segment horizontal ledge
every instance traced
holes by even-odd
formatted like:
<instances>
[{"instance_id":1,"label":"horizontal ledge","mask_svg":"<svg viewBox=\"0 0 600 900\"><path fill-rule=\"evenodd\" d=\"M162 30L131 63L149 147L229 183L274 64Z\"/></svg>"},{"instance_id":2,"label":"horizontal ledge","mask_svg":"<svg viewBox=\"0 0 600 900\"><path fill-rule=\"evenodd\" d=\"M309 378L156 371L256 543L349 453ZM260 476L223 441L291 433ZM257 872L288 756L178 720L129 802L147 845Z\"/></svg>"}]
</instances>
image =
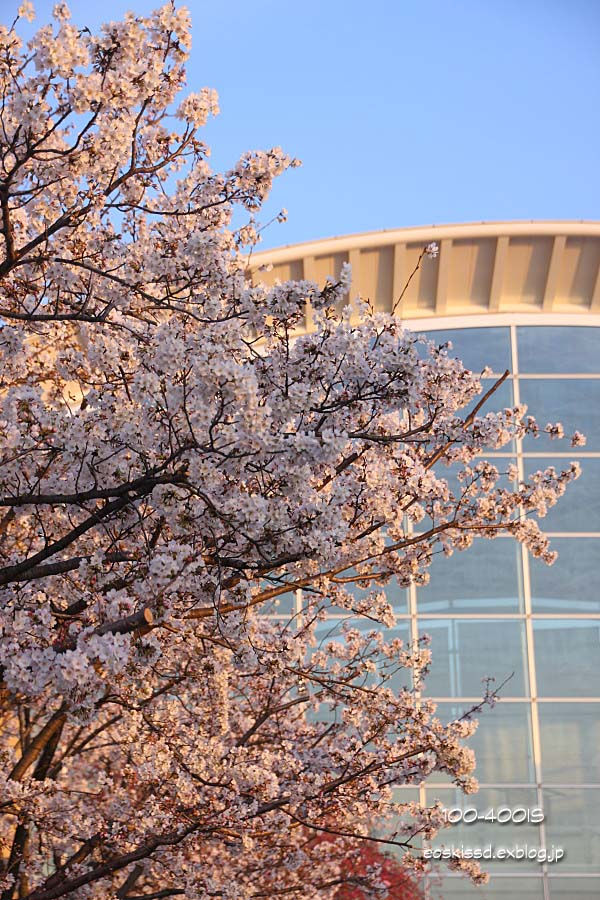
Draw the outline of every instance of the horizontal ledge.
<instances>
[{"instance_id":1,"label":"horizontal ledge","mask_svg":"<svg viewBox=\"0 0 600 900\"><path fill-rule=\"evenodd\" d=\"M250 265L260 265L265 262L276 264L312 256L317 256L357 249L365 249L401 243L415 243L446 239L478 239L505 236L511 237L570 236L600 237L600 222L581 220L548 220L540 221L525 221L488 222L421 226L384 230L331 237L253 252Z\"/></svg>"}]
</instances>

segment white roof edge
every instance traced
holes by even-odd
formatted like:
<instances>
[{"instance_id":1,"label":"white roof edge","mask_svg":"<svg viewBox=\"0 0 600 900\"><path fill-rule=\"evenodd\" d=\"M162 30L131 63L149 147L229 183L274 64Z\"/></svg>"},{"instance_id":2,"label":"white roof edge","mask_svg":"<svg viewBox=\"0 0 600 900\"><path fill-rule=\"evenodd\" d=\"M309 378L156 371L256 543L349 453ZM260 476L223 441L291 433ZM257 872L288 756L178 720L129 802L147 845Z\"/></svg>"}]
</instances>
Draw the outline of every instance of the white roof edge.
<instances>
[{"instance_id":1,"label":"white roof edge","mask_svg":"<svg viewBox=\"0 0 600 900\"><path fill-rule=\"evenodd\" d=\"M266 260L274 264L311 256L329 254L359 248L364 249L400 243L414 243L445 239L471 239L502 236L519 237L550 236L554 235L600 237L600 221L574 220L521 220L421 226L381 230L326 238L253 252L250 264L261 263Z\"/></svg>"}]
</instances>

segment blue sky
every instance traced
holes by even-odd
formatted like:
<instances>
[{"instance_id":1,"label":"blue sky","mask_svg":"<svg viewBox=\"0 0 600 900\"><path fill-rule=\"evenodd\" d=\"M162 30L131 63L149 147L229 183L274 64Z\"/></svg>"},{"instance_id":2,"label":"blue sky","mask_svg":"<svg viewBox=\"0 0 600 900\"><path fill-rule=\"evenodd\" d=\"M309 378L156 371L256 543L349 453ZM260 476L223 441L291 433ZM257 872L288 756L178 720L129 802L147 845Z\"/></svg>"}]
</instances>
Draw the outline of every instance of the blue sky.
<instances>
[{"instance_id":1,"label":"blue sky","mask_svg":"<svg viewBox=\"0 0 600 900\"><path fill-rule=\"evenodd\" d=\"M192 56L188 72L190 90L209 85L219 90L222 114L207 126L205 138L213 148L213 166L226 169L244 150L279 145L304 163L279 179L261 220L287 207L290 221L266 230L264 247L354 232L423 224L508 219L600 219L599 145L600 141L600 2L596 0L373 0L358 3L353 0L222 0L218 3L187 0L194 26ZM93 28L102 20L118 18L127 8L144 13L160 4L155 0L71 0L73 22ZM3 21L9 21L19 1L0 0ZM53 2L37 2L38 22L47 21Z\"/></svg>"}]
</instances>

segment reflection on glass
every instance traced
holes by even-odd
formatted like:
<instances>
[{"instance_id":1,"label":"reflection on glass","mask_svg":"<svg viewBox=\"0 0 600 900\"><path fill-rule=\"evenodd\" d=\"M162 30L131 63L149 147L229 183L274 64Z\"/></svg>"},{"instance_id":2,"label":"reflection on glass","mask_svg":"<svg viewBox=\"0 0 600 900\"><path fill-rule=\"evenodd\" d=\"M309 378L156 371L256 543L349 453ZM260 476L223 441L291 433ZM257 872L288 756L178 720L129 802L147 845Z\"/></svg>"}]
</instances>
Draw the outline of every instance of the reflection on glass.
<instances>
[{"instance_id":1,"label":"reflection on glass","mask_svg":"<svg viewBox=\"0 0 600 900\"><path fill-rule=\"evenodd\" d=\"M437 479L446 482L449 490L457 503L467 501L466 492L472 484L477 482L477 476L459 482L458 476L464 469L464 463L454 463L447 465L440 461L435 465L433 470ZM496 484L499 489L514 491L516 487L516 482L510 481L507 474L509 467L516 465L517 461L515 457L482 457L477 458L471 465L472 467L484 459L496 468L499 476ZM432 524L437 525L441 523L436 519L435 523L427 514L414 530L424 532L431 528Z\"/></svg>"},{"instance_id":2,"label":"reflection on glass","mask_svg":"<svg viewBox=\"0 0 600 900\"><path fill-rule=\"evenodd\" d=\"M479 412L480 417L490 412L498 412L508 407L512 407L515 405L512 379L507 379L498 386L482 406ZM471 408L478 402L482 400L487 393L497 382L497 378L486 378L482 380L482 392L472 401ZM515 446L515 442L512 440L501 447L495 448L495 452L500 452L505 453L514 452ZM502 468L503 463L496 459L495 464Z\"/></svg>"},{"instance_id":3,"label":"reflection on glass","mask_svg":"<svg viewBox=\"0 0 600 900\"><path fill-rule=\"evenodd\" d=\"M439 329L427 331L427 337L439 345L451 340L453 346L448 352L449 356L459 358L466 367L477 373L481 372L486 366L491 368L494 373L502 373L511 367L510 332L508 327L493 327L489 328Z\"/></svg>"},{"instance_id":4,"label":"reflection on glass","mask_svg":"<svg viewBox=\"0 0 600 900\"><path fill-rule=\"evenodd\" d=\"M493 686L498 687L508 679L501 692L503 697L522 697L526 695L526 686L524 656L524 628L522 622L506 620L455 620L428 620L419 622L419 634L430 634L432 659L430 674L426 680L426 692L430 697L459 696L480 697L485 689L484 679L495 678Z\"/></svg>"},{"instance_id":5,"label":"reflection on glass","mask_svg":"<svg viewBox=\"0 0 600 900\"><path fill-rule=\"evenodd\" d=\"M474 774L480 783L528 783L535 782L532 748L530 707L528 703L510 702L500 702L493 708L485 707L473 717L479 722L476 732L466 743L474 751L477 763ZM445 724L460 717L470 709L469 704L460 704L439 703L437 715ZM430 781L448 781L448 775L440 773L431 776Z\"/></svg>"},{"instance_id":6,"label":"reflection on glass","mask_svg":"<svg viewBox=\"0 0 600 900\"><path fill-rule=\"evenodd\" d=\"M587 440L585 451L594 451L600 449L600 379L520 379L520 398L528 407L528 413L536 418L538 424L542 429L549 423L561 422L568 439L576 430L585 433ZM523 442L524 451L542 452L555 450L560 451L569 451L570 443L566 440L552 440L549 435L541 434L538 438L526 437ZM597 365L600 369L600 358Z\"/></svg>"},{"instance_id":7,"label":"reflection on glass","mask_svg":"<svg viewBox=\"0 0 600 900\"><path fill-rule=\"evenodd\" d=\"M400 614L406 614L408 610L408 590L400 586L395 578L392 578L384 588L387 600L393 607L395 611ZM369 589L363 589L354 584L349 583L345 585L346 589L359 601L364 601L374 591L380 592L382 588L373 582ZM330 607L344 615L345 611L336 607Z\"/></svg>"},{"instance_id":8,"label":"reflection on glass","mask_svg":"<svg viewBox=\"0 0 600 900\"><path fill-rule=\"evenodd\" d=\"M408 590L400 586L396 579L391 579L389 583L385 586L385 593L388 601L397 613L406 613L408 609ZM378 589L377 586L374 585L374 589Z\"/></svg>"},{"instance_id":9,"label":"reflection on glass","mask_svg":"<svg viewBox=\"0 0 600 900\"><path fill-rule=\"evenodd\" d=\"M403 804L411 802L419 802L419 792L418 788L410 787L404 787L400 786L392 789L392 804Z\"/></svg>"},{"instance_id":10,"label":"reflection on glass","mask_svg":"<svg viewBox=\"0 0 600 900\"><path fill-rule=\"evenodd\" d=\"M568 697L587 696L597 696L600 692L597 675L600 664L600 620L533 620L538 696Z\"/></svg>"},{"instance_id":11,"label":"reflection on glass","mask_svg":"<svg viewBox=\"0 0 600 900\"><path fill-rule=\"evenodd\" d=\"M412 643L409 622L400 623L393 628L387 629L375 623L354 617L349 617L345 619L333 617L317 624L315 631L315 646L311 648L310 653L323 649L330 642L340 645L340 650L345 643L343 624L349 623L352 629L365 634L383 632L387 642L400 638L406 648ZM409 668L401 667L395 659L389 659L378 652L374 657L378 667L375 672L364 674L359 665L356 669L360 672L351 683L358 687L367 687L384 686L397 694L404 690L413 690L413 671ZM334 708L327 702L320 704L318 713L309 715L309 721L340 721L344 705L334 701ZM376 642L374 638L369 648L376 650Z\"/></svg>"},{"instance_id":12,"label":"reflection on glass","mask_svg":"<svg viewBox=\"0 0 600 900\"><path fill-rule=\"evenodd\" d=\"M593 538L553 538L550 548L558 552L558 558L552 566L548 566L539 560L530 557L529 565L530 569L532 605L533 612L563 612L567 613L600 612L600 540Z\"/></svg>"},{"instance_id":13,"label":"reflection on glass","mask_svg":"<svg viewBox=\"0 0 600 900\"><path fill-rule=\"evenodd\" d=\"M293 617L296 609L296 597L295 592L288 592L278 596L267 601L261 605L260 610L261 615L275 616L278 618L289 617ZM273 588L275 584L268 582L262 582L262 589L266 591Z\"/></svg>"},{"instance_id":14,"label":"reflection on glass","mask_svg":"<svg viewBox=\"0 0 600 900\"><path fill-rule=\"evenodd\" d=\"M318 624L315 630L316 645L314 649L321 649L330 642L344 646L345 640L343 628L344 621L348 621L353 630L366 634L383 632L386 641L401 639L405 648L411 645L410 627L408 622L401 622L392 628L385 628L379 624L354 617L347 620L330 618ZM362 675L356 679L355 684L382 684L396 692L405 689L412 689L412 669L400 667L395 659L388 659L379 652L375 657L377 664L377 671L366 675ZM376 650L377 642L374 638L365 651Z\"/></svg>"},{"instance_id":15,"label":"reflection on glass","mask_svg":"<svg viewBox=\"0 0 600 900\"><path fill-rule=\"evenodd\" d=\"M591 500L600 497L600 459L581 459L582 474L577 480L568 484L565 492L554 507L549 508L547 515L539 521L543 531L567 532L571 531L582 532L600 531L600 504ZM541 458L543 459L524 459L524 468L526 477L533 472L553 466L558 472L569 467L570 459Z\"/></svg>"},{"instance_id":16,"label":"reflection on glass","mask_svg":"<svg viewBox=\"0 0 600 900\"><path fill-rule=\"evenodd\" d=\"M473 822L465 822L463 817L455 824L441 830L431 842L432 847L450 846L483 847L487 845L508 847L518 844L541 845L540 826L527 821L527 814L538 807L536 788L482 788L476 794L466 795L457 789L434 788L428 785L426 793L428 805L438 799L447 810L450 819L459 817L458 810L467 818L474 818L473 809L480 818ZM509 861L489 859L481 862L485 870L505 872L511 865ZM539 871L539 861L524 859L511 866L527 871ZM492 821L499 813L500 809L504 809L503 818L508 819L501 824L496 820ZM517 825L512 819L514 809L516 821L523 820ZM466 814L468 808L472 813Z\"/></svg>"},{"instance_id":17,"label":"reflection on glass","mask_svg":"<svg viewBox=\"0 0 600 900\"><path fill-rule=\"evenodd\" d=\"M600 783L600 703L561 703L539 703L539 717L542 752L542 778L544 782L564 784L577 783Z\"/></svg>"},{"instance_id":18,"label":"reflection on glass","mask_svg":"<svg viewBox=\"0 0 600 900\"><path fill-rule=\"evenodd\" d=\"M406 615L408 611L408 589L400 587L396 579L392 578L384 588L373 582L371 587L366 589L357 586L357 584L347 583L344 586L357 600L354 610L327 602L328 616L370 623L370 627L378 626L377 622L367 618L368 611L364 613L362 601L367 600L370 593L374 591L384 591L388 601L398 615ZM305 591L303 595L303 608L308 611L313 607L313 601L321 603L322 597L318 596L312 597L310 591ZM368 609L368 603L364 608Z\"/></svg>"},{"instance_id":19,"label":"reflection on glass","mask_svg":"<svg viewBox=\"0 0 600 900\"><path fill-rule=\"evenodd\" d=\"M400 586L395 578L391 578L384 588L372 581L369 587L365 588L355 582L349 581L341 585L351 594L363 603L357 603L356 609L363 608L364 601L368 599L369 594L384 590L388 601L393 607L396 613L405 615L408 611L408 589ZM330 614L346 616L352 615L352 611L334 605L329 603ZM358 573L354 567L350 567L339 575L339 579L355 577ZM374 564L374 571L384 570L386 566ZM310 605L310 592L306 592L306 603Z\"/></svg>"},{"instance_id":20,"label":"reflection on glass","mask_svg":"<svg viewBox=\"0 0 600 900\"><path fill-rule=\"evenodd\" d=\"M392 801L390 805L390 810L392 813L392 819L385 822L380 829L376 829L373 833L375 837L388 837L398 830L400 825L406 823L410 823L414 824L414 819L410 811L401 809L401 805L413 802L419 802L419 792L418 788L395 788L392 792ZM419 834L409 838L403 834L401 835L395 834L392 839L399 840L405 840L410 839L411 844L416 848L422 847L422 838Z\"/></svg>"},{"instance_id":21,"label":"reflection on glass","mask_svg":"<svg viewBox=\"0 0 600 900\"><path fill-rule=\"evenodd\" d=\"M587 326L530 326L517 328L519 371L525 373L595 373L599 371L600 349L600 328Z\"/></svg>"},{"instance_id":22,"label":"reflection on glass","mask_svg":"<svg viewBox=\"0 0 600 900\"><path fill-rule=\"evenodd\" d=\"M516 900L544 900L543 884L541 877L524 878L514 877L491 877L488 884L481 886L476 886L470 883L465 878L457 877L443 877L440 887L433 886L428 896L431 900L449 900L453 898L480 900L505 900L509 898Z\"/></svg>"},{"instance_id":23,"label":"reflection on glass","mask_svg":"<svg viewBox=\"0 0 600 900\"><path fill-rule=\"evenodd\" d=\"M597 900L600 896L600 876L595 878L568 878L557 876L552 873L549 879L550 894L550 900Z\"/></svg>"},{"instance_id":24,"label":"reflection on glass","mask_svg":"<svg viewBox=\"0 0 600 900\"><path fill-rule=\"evenodd\" d=\"M559 863L561 872L580 871L597 873L600 869L600 789L588 788L544 788L543 793L543 806L545 814L546 844L564 848L565 856Z\"/></svg>"},{"instance_id":25,"label":"reflection on glass","mask_svg":"<svg viewBox=\"0 0 600 900\"><path fill-rule=\"evenodd\" d=\"M600 791L586 786L600 783L600 702L571 702L600 695L597 675L600 658L600 621L569 619L570 613L600 613L600 538L551 538L560 558L551 568L529 557L532 613L559 613L563 620L533 620L542 770L546 819L546 841L515 827L479 824L442 834L439 839L474 845L525 843L564 846L568 853L558 866L548 866L550 900L591 900L600 898L600 877L559 877L566 872L600 872ZM482 696L484 677L494 675L498 681L515 672L501 693L507 698L528 696L524 623L506 620L477 620L477 614L523 613L521 551L512 539L502 538L492 542L477 538L471 548L446 559L435 553L428 586L415 589L420 632L432 635L432 667L426 686L427 695L448 698L438 704L438 715L445 723L463 714L473 704L449 698ZM523 374L548 374L549 378L520 378L520 397L543 428L547 422L561 421L567 434L580 429L589 439L582 452L600 450L600 380L589 376L600 372L600 327L518 327L519 371ZM477 732L467 742L477 757L476 776L483 785L534 784L530 703L501 701L494 709L483 707ZM499 862L488 886L473 887L463 878L444 875L443 880L428 879L428 898L543 898L539 863ZM545 532L600 532L600 459L581 459L582 475L539 523ZM499 373L512 368L509 328L432 330L427 334L438 343L453 341L451 354L479 373L486 364ZM484 789L470 798L434 784L448 784L444 773L430 777L426 794L460 806L538 805L534 789ZM524 440L524 452L545 453L544 459L524 459L525 474L553 465L560 470L577 456L567 443L545 438ZM483 412L513 405L513 382L509 380L490 398ZM408 593L393 581L385 590L400 615L408 612ZM386 683L395 690L410 686L410 673L402 669ZM435 471L457 489L456 467L437 466ZM400 618L399 628L385 633L409 639L409 624ZM427 620L428 613L449 615L468 614L470 619ZM503 472L514 459L494 457L490 461ZM398 799L418 796L413 788L397 791ZM380 628L375 623L354 621L362 629ZM319 638L331 630L331 623L320 624ZM580 379L560 379L560 373L585 375ZM561 450L570 452L565 460L552 456ZM484 379L484 391L493 384L493 379ZM563 784L582 785L578 788L561 789ZM550 697L565 698L565 702L543 700ZM418 526L422 532L429 524L426 520ZM339 630L328 637L340 639Z\"/></svg>"},{"instance_id":26,"label":"reflection on glass","mask_svg":"<svg viewBox=\"0 0 600 900\"><path fill-rule=\"evenodd\" d=\"M481 415L491 411L497 411L514 405L513 384L511 379L507 379L498 386L481 409ZM475 402L481 399L497 382L498 378L484 378L482 381L482 392L477 398Z\"/></svg>"},{"instance_id":27,"label":"reflection on glass","mask_svg":"<svg viewBox=\"0 0 600 900\"><path fill-rule=\"evenodd\" d=\"M499 538L494 540L476 538L471 547L464 551L457 551L449 558L444 557L441 551L435 554L429 570L430 584L417 589L418 611L431 613L466 612L518 612L522 608L521 569L521 557L520 546L512 539Z\"/></svg>"}]
</instances>

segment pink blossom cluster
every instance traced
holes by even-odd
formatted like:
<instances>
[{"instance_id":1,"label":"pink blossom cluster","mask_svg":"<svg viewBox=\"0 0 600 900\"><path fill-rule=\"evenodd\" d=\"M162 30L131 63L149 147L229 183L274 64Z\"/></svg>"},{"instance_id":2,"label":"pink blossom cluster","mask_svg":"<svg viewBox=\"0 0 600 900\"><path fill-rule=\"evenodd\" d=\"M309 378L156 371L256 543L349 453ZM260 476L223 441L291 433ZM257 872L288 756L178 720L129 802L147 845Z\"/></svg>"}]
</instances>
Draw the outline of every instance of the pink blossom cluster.
<instances>
[{"instance_id":1,"label":"pink blossom cluster","mask_svg":"<svg viewBox=\"0 0 600 900\"><path fill-rule=\"evenodd\" d=\"M2 249L0 268L0 714L0 886L2 900L166 896L194 898L333 897L343 879L341 862L375 830L405 853L407 865L423 868L414 837L433 835L443 823L439 808L394 804L394 789L440 771L468 791L475 789L473 754L463 742L476 727L470 719L443 724L422 694L431 655L425 643L407 647L397 635L385 585L426 582L433 552L463 550L478 536L512 535L549 563L553 556L537 522L579 473L575 464L509 483L481 454L537 430L523 406L491 412L479 378L447 352L355 298L345 306L350 270L322 285L296 280L269 286L253 281L239 249L258 239L253 218L278 174L297 163L277 148L247 154L224 175L212 172L199 130L218 109L216 94L203 88L179 100L190 43L189 14L169 3L146 18L129 14L94 34L74 26L63 3L25 46L16 26L0 28L0 202ZM251 218L237 229L231 223L236 207ZM308 303L313 309L313 331L302 335ZM328 619L332 605L343 611L343 626ZM376 867L372 870L373 891L381 893Z\"/></svg>"}]
</instances>

